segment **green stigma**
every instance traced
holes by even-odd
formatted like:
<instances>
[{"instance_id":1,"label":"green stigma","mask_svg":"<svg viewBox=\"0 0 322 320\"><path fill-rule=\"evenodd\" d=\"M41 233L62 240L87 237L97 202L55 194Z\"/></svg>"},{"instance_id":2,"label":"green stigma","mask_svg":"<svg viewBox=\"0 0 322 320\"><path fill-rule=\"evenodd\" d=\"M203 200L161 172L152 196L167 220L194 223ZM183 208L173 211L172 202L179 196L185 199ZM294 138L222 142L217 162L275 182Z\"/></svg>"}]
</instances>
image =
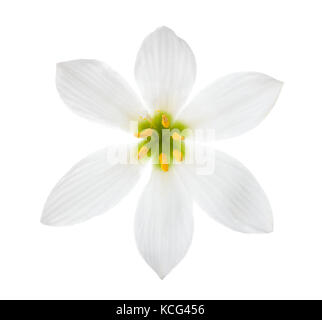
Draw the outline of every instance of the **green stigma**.
<instances>
[{"instance_id":1,"label":"green stigma","mask_svg":"<svg viewBox=\"0 0 322 320\"><path fill-rule=\"evenodd\" d=\"M184 141L187 135L187 126L177 121L174 122L172 116L167 112L161 110L157 110L152 117L140 118L138 124L138 133L135 135L143 140L138 143L138 160L143 161L151 159L156 168L160 169L166 173L172 165L177 162L178 163L184 160L185 156L185 143Z\"/></svg>"}]
</instances>

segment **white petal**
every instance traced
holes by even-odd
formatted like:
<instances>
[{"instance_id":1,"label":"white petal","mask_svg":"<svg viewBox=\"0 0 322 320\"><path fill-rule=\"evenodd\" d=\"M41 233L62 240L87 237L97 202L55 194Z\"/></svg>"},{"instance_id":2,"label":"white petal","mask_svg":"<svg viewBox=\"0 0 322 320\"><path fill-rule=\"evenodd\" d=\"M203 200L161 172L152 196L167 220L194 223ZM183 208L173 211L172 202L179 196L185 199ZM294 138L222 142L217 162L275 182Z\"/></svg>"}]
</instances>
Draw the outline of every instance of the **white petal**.
<instances>
[{"instance_id":1,"label":"white petal","mask_svg":"<svg viewBox=\"0 0 322 320\"><path fill-rule=\"evenodd\" d=\"M268 200L263 190L253 176L241 163L229 156L221 152L216 151L215 171L207 175L199 175L197 170L196 172L197 165L184 165L178 166L177 171L185 184L200 207L208 213L212 217L219 222L237 231L249 233L264 233L273 231L273 220L271 208Z\"/></svg>"},{"instance_id":2,"label":"white petal","mask_svg":"<svg viewBox=\"0 0 322 320\"><path fill-rule=\"evenodd\" d=\"M42 223L49 225L58 226L71 225L82 222L93 217L104 213L118 203L124 197L128 194L138 181L140 174L140 169L139 165L129 164L111 163L108 159L108 149L104 149L93 154L87 157L74 166L53 189L46 202L42 217Z\"/></svg>"},{"instance_id":3,"label":"white petal","mask_svg":"<svg viewBox=\"0 0 322 320\"><path fill-rule=\"evenodd\" d=\"M121 127L122 129L129 130L129 124L130 120L137 121L140 115L145 115L145 111L136 95L122 77L113 71L102 62L94 60L75 60L57 64L56 85L61 97L68 106L75 112L87 118L104 123L108 125Z\"/></svg>"},{"instance_id":4,"label":"white petal","mask_svg":"<svg viewBox=\"0 0 322 320\"><path fill-rule=\"evenodd\" d=\"M228 138L239 135L257 126L267 115L274 105L279 95L282 86L282 82L260 73L250 72L245 73L237 73L229 75L218 80L204 90L192 100L179 116L180 120L193 128L204 129L215 129L216 139L221 139Z\"/></svg>"},{"instance_id":5,"label":"white petal","mask_svg":"<svg viewBox=\"0 0 322 320\"><path fill-rule=\"evenodd\" d=\"M179 262L185 255L191 243L193 230L192 203L183 184L171 168L167 173L157 170L153 170L152 176L141 197L136 211L135 230L137 245L142 255L148 264L153 268L160 278L164 278Z\"/></svg>"},{"instance_id":6,"label":"white petal","mask_svg":"<svg viewBox=\"0 0 322 320\"><path fill-rule=\"evenodd\" d=\"M135 76L143 96L151 109L154 110L160 109L175 114L183 104L190 92L195 80L196 72L196 62L192 51L185 41L180 38L171 30L165 27L161 27L149 35L144 41L138 53L135 68Z\"/></svg>"}]
</instances>

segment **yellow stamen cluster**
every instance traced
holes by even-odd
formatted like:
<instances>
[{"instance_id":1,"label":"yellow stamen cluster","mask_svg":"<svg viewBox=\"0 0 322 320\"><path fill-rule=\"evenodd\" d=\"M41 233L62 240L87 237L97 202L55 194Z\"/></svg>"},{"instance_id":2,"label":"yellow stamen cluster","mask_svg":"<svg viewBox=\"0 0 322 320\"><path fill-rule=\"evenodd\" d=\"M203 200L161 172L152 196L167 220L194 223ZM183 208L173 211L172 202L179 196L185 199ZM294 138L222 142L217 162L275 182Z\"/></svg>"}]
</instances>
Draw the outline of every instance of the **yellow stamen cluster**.
<instances>
[{"instance_id":1,"label":"yellow stamen cluster","mask_svg":"<svg viewBox=\"0 0 322 320\"><path fill-rule=\"evenodd\" d=\"M186 126L179 122L172 122L172 118L170 114L164 111L157 110L153 116L154 117L140 117L138 125L138 132L136 136L143 139L139 144L138 159L143 161L148 158L151 158L158 168L165 172L169 170L171 165L183 161L185 153L185 145L183 141L185 137L181 135ZM169 142L169 146L166 145L167 141Z\"/></svg>"}]
</instances>

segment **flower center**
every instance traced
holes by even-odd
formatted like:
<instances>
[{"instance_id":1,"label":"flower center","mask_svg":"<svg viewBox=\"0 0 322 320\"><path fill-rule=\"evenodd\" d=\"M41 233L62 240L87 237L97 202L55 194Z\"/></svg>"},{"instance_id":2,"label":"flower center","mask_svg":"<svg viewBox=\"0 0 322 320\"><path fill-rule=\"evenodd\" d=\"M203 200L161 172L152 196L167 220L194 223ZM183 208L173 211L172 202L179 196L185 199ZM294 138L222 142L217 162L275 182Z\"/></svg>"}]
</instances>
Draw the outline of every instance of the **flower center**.
<instances>
[{"instance_id":1,"label":"flower center","mask_svg":"<svg viewBox=\"0 0 322 320\"><path fill-rule=\"evenodd\" d=\"M171 115L167 112L157 110L152 117L140 118L138 124L138 128L137 137L143 139L138 144L138 159L143 161L151 158L156 168L160 169L166 173L174 163L178 163L184 160L185 152L185 145L184 140L186 136L185 132L187 128L185 125L177 121L173 122Z\"/></svg>"}]
</instances>

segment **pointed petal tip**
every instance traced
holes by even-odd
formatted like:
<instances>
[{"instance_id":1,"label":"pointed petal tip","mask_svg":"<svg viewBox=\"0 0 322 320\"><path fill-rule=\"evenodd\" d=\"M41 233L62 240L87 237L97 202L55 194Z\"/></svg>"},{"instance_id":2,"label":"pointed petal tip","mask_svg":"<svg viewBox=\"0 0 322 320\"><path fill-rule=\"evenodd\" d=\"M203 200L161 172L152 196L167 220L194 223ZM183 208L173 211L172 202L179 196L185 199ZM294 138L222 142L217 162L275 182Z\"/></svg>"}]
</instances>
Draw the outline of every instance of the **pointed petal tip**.
<instances>
[{"instance_id":1,"label":"pointed petal tip","mask_svg":"<svg viewBox=\"0 0 322 320\"><path fill-rule=\"evenodd\" d=\"M61 61L56 63L56 71L60 71L69 66L72 66L78 63L87 62L95 62L95 60L85 59L75 59L73 60L69 60Z\"/></svg>"},{"instance_id":2,"label":"pointed petal tip","mask_svg":"<svg viewBox=\"0 0 322 320\"><path fill-rule=\"evenodd\" d=\"M158 270L150 265L150 266L157 275L158 276L160 280L164 280L167 275L172 271L172 267L170 270L166 271L162 270Z\"/></svg>"},{"instance_id":3,"label":"pointed petal tip","mask_svg":"<svg viewBox=\"0 0 322 320\"><path fill-rule=\"evenodd\" d=\"M284 84L284 82L276 78L265 73L253 71L247 73L251 74L256 75L264 79L264 78L269 79L276 84L276 87L282 88ZM246 73L248 72L239 72L235 74L241 74Z\"/></svg>"},{"instance_id":4,"label":"pointed petal tip","mask_svg":"<svg viewBox=\"0 0 322 320\"><path fill-rule=\"evenodd\" d=\"M42 217L41 216L40 222L41 224L46 225L47 225L46 220Z\"/></svg>"},{"instance_id":5,"label":"pointed petal tip","mask_svg":"<svg viewBox=\"0 0 322 320\"><path fill-rule=\"evenodd\" d=\"M279 97L281 91L284 85L284 82L280 80L265 74L261 74L264 76L268 78L270 78L270 79L274 85L276 89L276 97L275 102L276 102ZM273 107L275 103L273 103L273 104L272 108Z\"/></svg>"},{"instance_id":6,"label":"pointed petal tip","mask_svg":"<svg viewBox=\"0 0 322 320\"><path fill-rule=\"evenodd\" d=\"M253 233L258 234L269 234L274 232L272 231L274 231L272 227L267 227L269 228L255 229L257 230Z\"/></svg>"},{"instance_id":7,"label":"pointed petal tip","mask_svg":"<svg viewBox=\"0 0 322 320\"><path fill-rule=\"evenodd\" d=\"M169 32L174 33L174 31L170 28L164 25L162 26L161 26L155 29L157 30L154 31L160 31L160 32L164 31L165 32Z\"/></svg>"},{"instance_id":8,"label":"pointed petal tip","mask_svg":"<svg viewBox=\"0 0 322 320\"><path fill-rule=\"evenodd\" d=\"M264 229L264 233L268 233L267 234L275 232L274 231L274 227L273 223Z\"/></svg>"},{"instance_id":9,"label":"pointed petal tip","mask_svg":"<svg viewBox=\"0 0 322 320\"><path fill-rule=\"evenodd\" d=\"M45 220L47 219L41 219L40 222L41 224L47 227L64 227L64 225L54 224L56 223L50 223L52 222Z\"/></svg>"},{"instance_id":10,"label":"pointed petal tip","mask_svg":"<svg viewBox=\"0 0 322 320\"><path fill-rule=\"evenodd\" d=\"M62 81L62 79L65 75L65 74L69 69L73 62L75 62L78 60L72 60L68 61L64 61L58 62L56 64L56 85L60 84L59 83L59 81Z\"/></svg>"},{"instance_id":11,"label":"pointed petal tip","mask_svg":"<svg viewBox=\"0 0 322 320\"><path fill-rule=\"evenodd\" d=\"M58 77L60 72L61 72L63 67L65 63L66 62L57 62L56 65L56 80L57 82L57 77Z\"/></svg>"},{"instance_id":12,"label":"pointed petal tip","mask_svg":"<svg viewBox=\"0 0 322 320\"><path fill-rule=\"evenodd\" d=\"M276 100L278 99L282 89L283 89L284 85L284 82L279 80L275 80L278 82L279 90Z\"/></svg>"},{"instance_id":13,"label":"pointed petal tip","mask_svg":"<svg viewBox=\"0 0 322 320\"><path fill-rule=\"evenodd\" d=\"M40 223L43 225L51 227L55 227L60 226L57 222L57 219L53 218L48 209L48 203L50 202L50 198L51 194L50 194L44 206L40 219Z\"/></svg>"},{"instance_id":14,"label":"pointed petal tip","mask_svg":"<svg viewBox=\"0 0 322 320\"><path fill-rule=\"evenodd\" d=\"M264 229L264 233L270 233L274 232L274 220L272 211L271 210L270 215L269 222L267 224Z\"/></svg>"},{"instance_id":15,"label":"pointed petal tip","mask_svg":"<svg viewBox=\"0 0 322 320\"><path fill-rule=\"evenodd\" d=\"M43 213L40 220L40 223L43 225L51 227L59 227L68 226L67 224L63 225L65 224L60 224L51 219Z\"/></svg>"},{"instance_id":16,"label":"pointed petal tip","mask_svg":"<svg viewBox=\"0 0 322 320\"><path fill-rule=\"evenodd\" d=\"M278 89L281 90L283 88L284 84L284 82L280 80L273 78L272 79L276 82L276 86L280 88Z\"/></svg>"},{"instance_id":17,"label":"pointed petal tip","mask_svg":"<svg viewBox=\"0 0 322 320\"><path fill-rule=\"evenodd\" d=\"M273 232L274 231L274 227L273 214L271 208L269 208L264 214L264 216L258 221L249 222L247 225L248 227L245 229L236 229L235 231L244 233L255 234L269 234Z\"/></svg>"},{"instance_id":18,"label":"pointed petal tip","mask_svg":"<svg viewBox=\"0 0 322 320\"><path fill-rule=\"evenodd\" d=\"M51 227L56 227L58 228L63 227L67 227L74 226L81 223L87 219L81 220L75 221L72 220L70 221L61 220L46 214L45 211L44 211L40 219L40 223L43 225ZM91 218L87 218L90 219L93 217L89 217Z\"/></svg>"},{"instance_id":19,"label":"pointed petal tip","mask_svg":"<svg viewBox=\"0 0 322 320\"><path fill-rule=\"evenodd\" d=\"M51 224L49 219L48 218L46 211L46 204L45 204L42 214L40 218L40 223L47 226L51 226L53 224Z\"/></svg>"},{"instance_id":20,"label":"pointed petal tip","mask_svg":"<svg viewBox=\"0 0 322 320\"><path fill-rule=\"evenodd\" d=\"M274 231L274 227L273 222L268 222L265 224L254 227L254 229L253 233L262 234L268 234L273 232Z\"/></svg>"},{"instance_id":21,"label":"pointed petal tip","mask_svg":"<svg viewBox=\"0 0 322 320\"><path fill-rule=\"evenodd\" d=\"M281 87L281 89L284 85L284 81L283 81L276 79L277 83L278 81Z\"/></svg>"},{"instance_id":22,"label":"pointed petal tip","mask_svg":"<svg viewBox=\"0 0 322 320\"><path fill-rule=\"evenodd\" d=\"M160 280L164 280L166 276L167 275L159 274L158 275L160 279Z\"/></svg>"},{"instance_id":23,"label":"pointed petal tip","mask_svg":"<svg viewBox=\"0 0 322 320\"><path fill-rule=\"evenodd\" d=\"M59 71L63 69L61 68L64 68L67 64L71 62L72 61L59 61L61 62L57 62L56 65L56 71Z\"/></svg>"},{"instance_id":24,"label":"pointed petal tip","mask_svg":"<svg viewBox=\"0 0 322 320\"><path fill-rule=\"evenodd\" d=\"M49 220L44 217L41 217L40 222L42 225L50 227L56 227L59 225L57 225L54 223L53 223Z\"/></svg>"},{"instance_id":25,"label":"pointed petal tip","mask_svg":"<svg viewBox=\"0 0 322 320\"><path fill-rule=\"evenodd\" d=\"M41 224L50 227L61 228L74 226L79 224L83 222L84 221L68 222L61 222L44 218L41 218L40 221Z\"/></svg>"}]
</instances>

